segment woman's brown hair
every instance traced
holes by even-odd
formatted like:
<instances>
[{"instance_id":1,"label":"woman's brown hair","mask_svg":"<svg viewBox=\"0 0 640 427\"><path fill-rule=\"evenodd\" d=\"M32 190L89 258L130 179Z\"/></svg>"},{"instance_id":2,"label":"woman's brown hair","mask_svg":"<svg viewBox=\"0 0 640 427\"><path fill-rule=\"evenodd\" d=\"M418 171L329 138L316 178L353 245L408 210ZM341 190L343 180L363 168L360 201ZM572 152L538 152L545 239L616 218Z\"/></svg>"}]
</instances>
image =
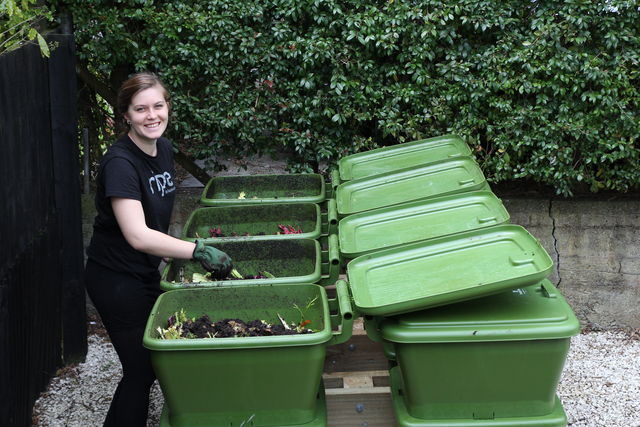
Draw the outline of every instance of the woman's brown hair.
<instances>
[{"instance_id":1,"label":"woman's brown hair","mask_svg":"<svg viewBox=\"0 0 640 427\"><path fill-rule=\"evenodd\" d=\"M156 74L149 72L141 72L133 75L122 84L118 92L116 110L117 116L117 122L122 123L124 122L124 114L127 112L132 99L138 92L156 86L162 87L163 96L170 110L170 94L160 79ZM129 128L125 121L125 131Z\"/></svg>"}]
</instances>

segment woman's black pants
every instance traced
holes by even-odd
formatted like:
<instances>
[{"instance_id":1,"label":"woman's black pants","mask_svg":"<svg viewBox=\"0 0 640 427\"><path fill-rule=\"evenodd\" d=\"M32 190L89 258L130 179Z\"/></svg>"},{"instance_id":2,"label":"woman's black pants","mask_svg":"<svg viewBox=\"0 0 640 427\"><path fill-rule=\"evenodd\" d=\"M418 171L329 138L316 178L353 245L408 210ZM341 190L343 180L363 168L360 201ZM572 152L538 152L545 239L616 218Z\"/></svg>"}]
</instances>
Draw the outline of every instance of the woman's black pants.
<instances>
[{"instance_id":1,"label":"woman's black pants","mask_svg":"<svg viewBox=\"0 0 640 427\"><path fill-rule=\"evenodd\" d=\"M145 281L131 274L115 272L89 259L86 266L85 277L87 291L102 320L122 364L123 376L116 389L105 421L104 426L146 426L149 402L149 393L155 377L150 360L149 352L142 344L144 329L151 310L160 293L159 280Z\"/></svg>"}]
</instances>

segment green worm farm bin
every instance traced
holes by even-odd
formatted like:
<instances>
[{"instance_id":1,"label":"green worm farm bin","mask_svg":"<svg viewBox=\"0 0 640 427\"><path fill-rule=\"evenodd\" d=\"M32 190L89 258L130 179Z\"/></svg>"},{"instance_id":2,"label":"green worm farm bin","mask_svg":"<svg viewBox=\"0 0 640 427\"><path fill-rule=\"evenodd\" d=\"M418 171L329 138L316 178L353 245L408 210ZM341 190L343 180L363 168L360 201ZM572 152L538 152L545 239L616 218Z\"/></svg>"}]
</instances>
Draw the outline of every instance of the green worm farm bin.
<instances>
[{"instance_id":1,"label":"green worm farm bin","mask_svg":"<svg viewBox=\"0 0 640 427\"><path fill-rule=\"evenodd\" d=\"M230 239L246 239L255 240L301 238L318 239L321 234L321 213L319 205L311 203L287 203L285 204L261 204L242 206L231 206L209 207L195 209L188 218L183 229L182 238L191 241L198 239L213 242ZM292 234L283 234L278 225L289 225L302 230L302 233ZM226 237L211 237L210 228L220 228Z\"/></svg>"},{"instance_id":2,"label":"green worm farm bin","mask_svg":"<svg viewBox=\"0 0 640 427\"><path fill-rule=\"evenodd\" d=\"M383 341L393 343L398 367L392 370L393 398L399 426L542 426L557 427L566 425L566 418L556 391L570 345L570 338L580 332L579 323L570 307L555 287L546 279L537 284L470 301L382 319L379 324L379 332Z\"/></svg>"},{"instance_id":3,"label":"green worm farm bin","mask_svg":"<svg viewBox=\"0 0 640 427\"><path fill-rule=\"evenodd\" d=\"M413 167L451 158L471 155L471 151L467 144L456 135L445 135L437 137L404 143L380 148L343 157L338 162L339 178L343 181L367 177L406 168Z\"/></svg>"},{"instance_id":4,"label":"green worm farm bin","mask_svg":"<svg viewBox=\"0 0 640 427\"><path fill-rule=\"evenodd\" d=\"M328 299L324 288L315 284L244 286L175 290L162 294L155 303L145 329L143 345L150 350L152 364L165 398L164 422L174 427L213 426L240 426L244 421L246 426L321 425L318 403L326 347L346 341L351 335L353 318L345 283L338 281L337 315L330 316ZM189 317L198 317L207 314L213 322L227 318L246 320L261 319L273 324L279 322L278 314L288 322L311 320L308 326L318 332L300 335L189 339L160 339L157 327L166 327L168 317L183 308ZM341 326L340 331L333 331L332 326Z\"/></svg>"},{"instance_id":5,"label":"green worm farm bin","mask_svg":"<svg viewBox=\"0 0 640 427\"><path fill-rule=\"evenodd\" d=\"M160 286L164 291L189 287L203 287L258 284L307 283L314 283L323 279L323 274L328 273L337 278L336 272L339 268L339 256L336 236L332 234L329 238L329 249L326 255L328 263L323 263L323 254L319 241L310 239L266 240L231 240L205 243L223 251L231 257L235 268L244 276L253 275L266 271L276 277L265 279L252 279L209 281L191 283L193 273L206 273L198 261L190 260L174 260L168 263L162 272Z\"/></svg>"},{"instance_id":6,"label":"green worm farm bin","mask_svg":"<svg viewBox=\"0 0 640 427\"><path fill-rule=\"evenodd\" d=\"M325 182L321 174L275 174L273 175L229 176L220 176L212 178L204 188L200 201L203 206L220 206L245 205L267 203L287 203L298 202L319 203L325 201L326 197Z\"/></svg>"},{"instance_id":7,"label":"green worm farm bin","mask_svg":"<svg viewBox=\"0 0 640 427\"><path fill-rule=\"evenodd\" d=\"M335 192L335 196L338 214L342 216L406 202L450 194L483 189L486 183L484 175L475 161L466 157L462 157L411 168L407 168L370 177L351 180L338 185Z\"/></svg>"},{"instance_id":8,"label":"green worm farm bin","mask_svg":"<svg viewBox=\"0 0 640 427\"><path fill-rule=\"evenodd\" d=\"M475 298L537 283L547 277L553 266L552 260L539 242L522 227L516 225L504 224L382 250L356 258L347 263L347 273L354 303L361 313L376 316L388 316Z\"/></svg>"},{"instance_id":9,"label":"green worm farm bin","mask_svg":"<svg viewBox=\"0 0 640 427\"><path fill-rule=\"evenodd\" d=\"M338 226L339 245L342 256L349 259L375 251L409 243L481 228L508 222L509 216L501 201L492 192L474 191L401 204L350 215L340 220Z\"/></svg>"}]
</instances>

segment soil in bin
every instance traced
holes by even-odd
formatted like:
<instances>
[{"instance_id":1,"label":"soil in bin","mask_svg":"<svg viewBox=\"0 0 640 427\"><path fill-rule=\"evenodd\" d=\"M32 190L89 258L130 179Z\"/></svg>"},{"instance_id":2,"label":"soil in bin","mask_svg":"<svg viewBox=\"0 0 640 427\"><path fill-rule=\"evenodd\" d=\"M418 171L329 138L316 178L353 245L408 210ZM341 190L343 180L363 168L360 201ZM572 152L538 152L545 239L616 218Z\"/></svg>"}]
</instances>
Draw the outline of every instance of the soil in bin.
<instances>
[{"instance_id":1,"label":"soil in bin","mask_svg":"<svg viewBox=\"0 0 640 427\"><path fill-rule=\"evenodd\" d=\"M294 328L290 327L286 328L281 324L270 325L258 319L247 322L240 319L224 319L213 323L207 314L193 320L189 319L182 323L182 331L180 336L184 338L221 338L263 336L290 335L304 334L313 333L314 331L310 329L302 327ZM168 322L168 327L172 326L175 321L175 317L173 315Z\"/></svg>"},{"instance_id":2,"label":"soil in bin","mask_svg":"<svg viewBox=\"0 0 640 427\"><path fill-rule=\"evenodd\" d=\"M291 225L286 225L278 224L278 231L270 234L299 234L304 233L300 227L296 228ZM227 234L223 233L222 229L219 227L211 227L209 230L209 237L227 237ZM245 232L241 234L235 232L231 232L228 236L235 237L241 237L239 236L247 237L252 235L248 232ZM255 234L261 236L266 235L265 231L261 231Z\"/></svg>"}]
</instances>

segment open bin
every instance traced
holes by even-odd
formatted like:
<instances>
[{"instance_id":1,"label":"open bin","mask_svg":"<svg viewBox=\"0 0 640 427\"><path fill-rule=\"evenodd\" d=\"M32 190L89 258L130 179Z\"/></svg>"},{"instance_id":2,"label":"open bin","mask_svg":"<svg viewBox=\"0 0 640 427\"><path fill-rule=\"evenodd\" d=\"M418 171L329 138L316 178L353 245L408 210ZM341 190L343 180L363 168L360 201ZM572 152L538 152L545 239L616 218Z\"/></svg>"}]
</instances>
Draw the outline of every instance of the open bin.
<instances>
[{"instance_id":1,"label":"open bin","mask_svg":"<svg viewBox=\"0 0 640 427\"><path fill-rule=\"evenodd\" d=\"M326 253L327 263L323 263L323 252L319 241L311 239L231 240L211 242L205 243L223 251L229 255L233 261L234 266L243 276L256 275L260 272L266 271L276 278L260 279L223 280L217 281L213 279L200 282L192 282L194 273L206 274L199 262L192 260L173 260L166 265L162 273L160 285L164 291L192 287L205 287L267 284L333 282L337 279L339 271L339 251L337 247L337 236L331 234L328 238L329 249Z\"/></svg>"},{"instance_id":2,"label":"open bin","mask_svg":"<svg viewBox=\"0 0 640 427\"><path fill-rule=\"evenodd\" d=\"M382 319L377 325L381 340L393 344L397 366L391 370L392 394L399 426L505 426L510 425L559 427L566 425L566 416L555 393L570 345L570 338L580 332L579 323L570 307L555 287L546 279L537 284L474 300Z\"/></svg>"},{"instance_id":3,"label":"open bin","mask_svg":"<svg viewBox=\"0 0 640 427\"><path fill-rule=\"evenodd\" d=\"M540 282L551 272L554 263L539 242L521 226L504 224L400 246L375 252L355 258L347 264L347 274L355 305L361 313L373 316L389 316L476 298Z\"/></svg>"},{"instance_id":4,"label":"open bin","mask_svg":"<svg viewBox=\"0 0 640 427\"><path fill-rule=\"evenodd\" d=\"M407 202L486 188L486 181L484 175L475 161L466 157L461 157L433 163L412 168L407 168L370 177L351 180L338 185L335 191L335 196L338 213L341 217L360 212Z\"/></svg>"},{"instance_id":5,"label":"open bin","mask_svg":"<svg viewBox=\"0 0 640 427\"><path fill-rule=\"evenodd\" d=\"M183 229L182 238L191 241L198 239L213 242L223 240L242 238L254 240L299 238L316 239L320 237L322 230L320 205L312 203L287 203L285 204L259 204L243 206L233 206L205 207L194 210L187 220ZM289 225L302 232L293 234L284 234L278 226ZM213 237L210 231L213 228L220 228L225 237Z\"/></svg>"},{"instance_id":6,"label":"open bin","mask_svg":"<svg viewBox=\"0 0 640 427\"><path fill-rule=\"evenodd\" d=\"M275 175L225 176L220 176L212 178L205 187L201 196L200 203L205 206L220 206L245 205L268 203L290 203L294 202L319 203L325 201L326 197L325 182L321 174L273 174Z\"/></svg>"},{"instance_id":7,"label":"open bin","mask_svg":"<svg viewBox=\"0 0 640 427\"><path fill-rule=\"evenodd\" d=\"M501 201L492 192L474 191L406 203L350 215L340 220L338 226L338 234L340 251L343 258L351 259L368 253L409 243L491 226L508 222L509 216Z\"/></svg>"},{"instance_id":8,"label":"open bin","mask_svg":"<svg viewBox=\"0 0 640 427\"><path fill-rule=\"evenodd\" d=\"M403 143L345 156L338 161L338 177L334 177L331 181L335 182L338 178L342 181L368 177L406 168L414 167L451 158L471 155L471 151L468 145L460 138L454 135L444 135L438 137Z\"/></svg>"},{"instance_id":9,"label":"open bin","mask_svg":"<svg viewBox=\"0 0 640 427\"><path fill-rule=\"evenodd\" d=\"M352 332L353 315L344 282L339 281L336 305L339 309L336 315L330 315L328 298L323 287L312 284L225 287L177 290L162 294L155 303L145 329L143 345L150 350L152 364L165 398L163 417L164 426L226 426L230 425L277 426L287 425L326 426L326 416L322 407L323 393L321 387L321 379L326 347L348 340ZM300 335L161 340L157 327L166 327L168 317L183 308L189 317L198 317L206 313L214 321L229 318L250 321L258 318L273 324L279 322L279 316L288 321L309 320L309 327L318 332ZM339 325L339 331L332 330Z\"/></svg>"}]
</instances>

